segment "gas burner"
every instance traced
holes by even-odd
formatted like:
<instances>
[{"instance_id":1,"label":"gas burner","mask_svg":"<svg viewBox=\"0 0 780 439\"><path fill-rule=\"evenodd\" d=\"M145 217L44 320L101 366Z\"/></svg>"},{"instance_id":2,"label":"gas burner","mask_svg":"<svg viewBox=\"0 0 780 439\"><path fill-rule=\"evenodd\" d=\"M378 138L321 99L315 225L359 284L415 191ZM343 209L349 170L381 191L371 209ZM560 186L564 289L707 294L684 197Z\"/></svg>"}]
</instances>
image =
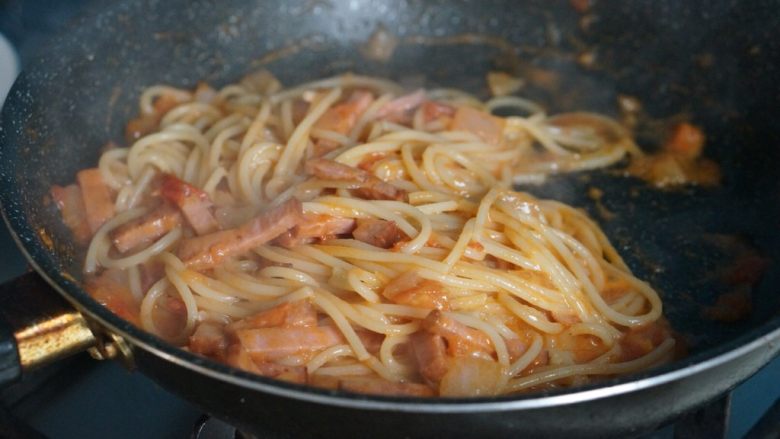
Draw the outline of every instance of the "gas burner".
<instances>
[{"instance_id":1,"label":"gas burner","mask_svg":"<svg viewBox=\"0 0 780 439\"><path fill-rule=\"evenodd\" d=\"M225 422L213 417L206 415L204 415L196 421L191 435L191 439L249 439L252 437L240 433L236 428Z\"/></svg>"},{"instance_id":2,"label":"gas burner","mask_svg":"<svg viewBox=\"0 0 780 439\"><path fill-rule=\"evenodd\" d=\"M643 436L644 439L655 439L671 437L675 439L724 439L727 435L731 403L731 393L683 416L671 427ZM262 439L277 437L272 435L264 435L259 437L242 433L231 425L221 420L204 414L196 421L190 439ZM742 439L780 439L780 399L778 399L748 434Z\"/></svg>"},{"instance_id":3,"label":"gas burner","mask_svg":"<svg viewBox=\"0 0 780 439\"><path fill-rule=\"evenodd\" d=\"M261 436L256 436L240 432L237 428L224 421L218 419L207 415L202 415L195 423L190 439L273 439L282 437L272 434L264 434Z\"/></svg>"}]
</instances>

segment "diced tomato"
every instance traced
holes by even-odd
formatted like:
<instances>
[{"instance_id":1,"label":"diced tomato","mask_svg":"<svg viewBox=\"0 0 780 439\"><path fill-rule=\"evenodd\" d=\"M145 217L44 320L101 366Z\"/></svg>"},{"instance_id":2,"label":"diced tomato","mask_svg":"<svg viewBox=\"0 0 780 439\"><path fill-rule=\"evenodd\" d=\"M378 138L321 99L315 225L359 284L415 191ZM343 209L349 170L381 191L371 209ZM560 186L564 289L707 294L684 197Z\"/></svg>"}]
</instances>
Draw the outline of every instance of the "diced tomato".
<instances>
[{"instance_id":1,"label":"diced tomato","mask_svg":"<svg viewBox=\"0 0 780 439\"><path fill-rule=\"evenodd\" d=\"M677 154L688 159L693 159L700 156L705 142L705 136L702 130L689 123L685 122L677 125L674 129L671 135L663 147L668 151Z\"/></svg>"}]
</instances>

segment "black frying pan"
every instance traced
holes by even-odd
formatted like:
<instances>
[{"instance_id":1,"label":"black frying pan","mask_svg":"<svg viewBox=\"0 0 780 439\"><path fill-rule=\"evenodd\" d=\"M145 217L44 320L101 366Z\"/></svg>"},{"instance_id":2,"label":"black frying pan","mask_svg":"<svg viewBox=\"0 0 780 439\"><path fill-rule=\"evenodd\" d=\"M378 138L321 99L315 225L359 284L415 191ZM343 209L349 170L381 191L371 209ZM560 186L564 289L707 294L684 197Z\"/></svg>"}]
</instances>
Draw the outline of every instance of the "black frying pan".
<instances>
[{"instance_id":1,"label":"black frying pan","mask_svg":"<svg viewBox=\"0 0 780 439\"><path fill-rule=\"evenodd\" d=\"M434 2L381 0L260 2L127 1L94 11L59 39L18 79L3 109L0 137L0 196L6 221L39 275L87 317L102 341L114 334L113 348L129 346L125 356L137 369L209 412L249 432L269 430L284 435L307 434L361 436L492 436L509 434L598 436L635 434L657 426L737 385L780 351L780 270L776 261L751 291L752 313L729 325L702 316L724 290L719 276L745 247L780 262L778 167L780 156L775 118L780 98L780 19L777 2L692 2L662 1L598 2L584 14L565 1ZM81 257L53 206L43 202L51 185L73 181L76 170L94 165L106 140L122 142L123 124L136 113L137 96L144 87L160 82L189 87L202 79L219 86L261 66L269 68L288 85L349 70L412 82L424 77L428 85L451 85L485 95L484 74L494 68L530 78L524 93L553 111L584 109L616 115L618 94L639 97L646 111L636 134L645 147L657 144L667 123L681 117L703 127L709 137L706 155L721 164L724 180L720 187L661 191L611 170L557 177L542 186L523 189L589 209L640 278L647 279L661 292L670 322L688 340L691 355L665 367L584 387L517 396L464 400L430 400L361 396L296 386L238 371L177 349L125 322L94 302L80 287ZM402 40L389 62L364 59L360 47L380 25ZM4 288L4 303L17 303L46 287L35 275L27 275L24 291ZM601 208L586 195L592 186L604 191ZM10 361L4 369L6 378L18 376L18 365ZM5 343L5 360L15 360L13 344ZM610 221L600 216L604 207L616 214Z\"/></svg>"}]
</instances>

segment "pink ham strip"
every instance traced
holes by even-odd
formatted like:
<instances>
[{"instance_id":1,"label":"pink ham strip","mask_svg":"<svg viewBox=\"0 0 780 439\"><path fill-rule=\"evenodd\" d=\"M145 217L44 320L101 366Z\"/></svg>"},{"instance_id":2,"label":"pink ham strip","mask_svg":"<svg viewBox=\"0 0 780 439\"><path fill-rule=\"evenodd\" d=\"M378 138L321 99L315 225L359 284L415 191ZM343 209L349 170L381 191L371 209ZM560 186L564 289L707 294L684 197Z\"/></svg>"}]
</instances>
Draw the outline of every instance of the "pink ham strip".
<instances>
[{"instance_id":1,"label":"pink ham strip","mask_svg":"<svg viewBox=\"0 0 780 439\"><path fill-rule=\"evenodd\" d=\"M446 354L446 345L443 337L423 331L415 333L411 337L411 342L420 373L429 383L438 383L447 372L449 367L448 360Z\"/></svg>"},{"instance_id":2,"label":"pink ham strip","mask_svg":"<svg viewBox=\"0 0 780 439\"><path fill-rule=\"evenodd\" d=\"M361 184L360 188L354 190L355 194L367 199L395 200L399 201L405 199L406 195L405 191L385 182L369 172L331 160L321 158L310 160L306 163L305 168L306 172L317 177L325 180L348 181L356 182Z\"/></svg>"},{"instance_id":3,"label":"pink ham strip","mask_svg":"<svg viewBox=\"0 0 780 439\"><path fill-rule=\"evenodd\" d=\"M115 246L120 252L124 253L138 246L150 244L175 228L181 224L182 220L180 212L172 206L167 204L163 204L156 209L135 220L120 226L111 232L111 238Z\"/></svg>"},{"instance_id":4,"label":"pink ham strip","mask_svg":"<svg viewBox=\"0 0 780 439\"><path fill-rule=\"evenodd\" d=\"M407 239L409 237L397 226L395 222L386 220L369 218L370 219L361 219L357 220L357 226L353 232L353 237L356 239L374 246L386 249L391 248L397 243Z\"/></svg>"},{"instance_id":5,"label":"pink ham strip","mask_svg":"<svg viewBox=\"0 0 780 439\"><path fill-rule=\"evenodd\" d=\"M192 335L189 340L189 348L192 352L207 356L221 358L224 356L228 346L228 341L223 328L218 324L209 322L205 322L200 324Z\"/></svg>"},{"instance_id":6,"label":"pink ham strip","mask_svg":"<svg viewBox=\"0 0 780 439\"><path fill-rule=\"evenodd\" d=\"M312 327L317 325L317 317L316 312L310 302L303 300L286 302L268 310L259 313L245 318L230 325L231 330L274 327Z\"/></svg>"},{"instance_id":7,"label":"pink ham strip","mask_svg":"<svg viewBox=\"0 0 780 439\"><path fill-rule=\"evenodd\" d=\"M455 114L456 110L453 106L443 103L436 101L427 101L422 105L422 109L425 122L430 122L443 117L451 117Z\"/></svg>"},{"instance_id":8,"label":"pink ham strip","mask_svg":"<svg viewBox=\"0 0 780 439\"><path fill-rule=\"evenodd\" d=\"M184 240L176 253L188 267L195 270L199 270L211 268L219 264L226 257L239 255L253 248L268 242L300 223L303 217L301 204L299 200L292 198L282 204L264 212L248 222L236 228Z\"/></svg>"},{"instance_id":9,"label":"pink ham strip","mask_svg":"<svg viewBox=\"0 0 780 439\"><path fill-rule=\"evenodd\" d=\"M438 282L420 277L415 271L408 271L390 281L385 287L382 293L383 296L395 303L421 308L430 309L436 309L445 311L450 309L447 293L442 284Z\"/></svg>"},{"instance_id":10,"label":"pink ham strip","mask_svg":"<svg viewBox=\"0 0 780 439\"><path fill-rule=\"evenodd\" d=\"M187 183L170 174L166 174L162 177L161 190L161 195L178 206L189 223L198 235L204 235L213 232L218 229L218 224L211 211L213 205L207 193L194 186Z\"/></svg>"},{"instance_id":11,"label":"pink ham strip","mask_svg":"<svg viewBox=\"0 0 780 439\"><path fill-rule=\"evenodd\" d=\"M377 354L380 350L383 342L385 338L385 335L368 330L359 328L355 331L357 336L358 336L368 352L372 354Z\"/></svg>"},{"instance_id":12,"label":"pink ham strip","mask_svg":"<svg viewBox=\"0 0 780 439\"><path fill-rule=\"evenodd\" d=\"M442 336L447 342L449 353L455 356L465 356L470 355L476 352L482 352L491 354L494 350L490 339L482 332L467 326L447 316L439 310L433 310L422 322L422 327L430 333Z\"/></svg>"},{"instance_id":13,"label":"pink ham strip","mask_svg":"<svg viewBox=\"0 0 780 439\"><path fill-rule=\"evenodd\" d=\"M371 104L374 100L373 94L369 92L361 90L355 90L345 102L335 105L326 111L315 124L313 128L336 132L345 135L350 133L360 117ZM338 146L338 143L325 139L319 139L317 143L314 155L318 157L325 154Z\"/></svg>"},{"instance_id":14,"label":"pink ham strip","mask_svg":"<svg viewBox=\"0 0 780 439\"><path fill-rule=\"evenodd\" d=\"M77 180L82 192L86 215L86 219L93 234L107 221L115 215L115 211L110 189L105 183L102 177L100 170L96 168L91 168L80 171L77 175Z\"/></svg>"},{"instance_id":15,"label":"pink ham strip","mask_svg":"<svg viewBox=\"0 0 780 439\"><path fill-rule=\"evenodd\" d=\"M338 329L329 326L321 327L298 327L284 328L276 327L268 328L240 329L235 332L240 344L251 356L255 362L266 362L303 354L313 354L339 343L343 343L343 338Z\"/></svg>"},{"instance_id":16,"label":"pink ham strip","mask_svg":"<svg viewBox=\"0 0 780 439\"><path fill-rule=\"evenodd\" d=\"M383 105L377 112L377 118L399 123L406 124L410 123L412 119L414 111L424 103L426 99L426 95L423 89L419 89L414 92L401 96Z\"/></svg>"},{"instance_id":17,"label":"pink ham strip","mask_svg":"<svg viewBox=\"0 0 780 439\"><path fill-rule=\"evenodd\" d=\"M51 195L54 201L61 213L64 223L72 232L77 242L84 244L91 238L92 232L86 218L86 213L81 190L77 185L73 184L65 187L54 185L51 189Z\"/></svg>"},{"instance_id":18,"label":"pink ham strip","mask_svg":"<svg viewBox=\"0 0 780 439\"><path fill-rule=\"evenodd\" d=\"M351 233L355 226L355 219L351 218L339 217L322 214L305 213L300 224L294 228L278 237L273 243L288 248L338 236Z\"/></svg>"},{"instance_id":19,"label":"pink ham strip","mask_svg":"<svg viewBox=\"0 0 780 439\"><path fill-rule=\"evenodd\" d=\"M236 344L228 348L227 355L225 358L226 363L237 368L260 375L296 383L301 384L305 384L308 379L307 372L305 366L289 366L266 362L255 362L249 352L240 345Z\"/></svg>"}]
</instances>

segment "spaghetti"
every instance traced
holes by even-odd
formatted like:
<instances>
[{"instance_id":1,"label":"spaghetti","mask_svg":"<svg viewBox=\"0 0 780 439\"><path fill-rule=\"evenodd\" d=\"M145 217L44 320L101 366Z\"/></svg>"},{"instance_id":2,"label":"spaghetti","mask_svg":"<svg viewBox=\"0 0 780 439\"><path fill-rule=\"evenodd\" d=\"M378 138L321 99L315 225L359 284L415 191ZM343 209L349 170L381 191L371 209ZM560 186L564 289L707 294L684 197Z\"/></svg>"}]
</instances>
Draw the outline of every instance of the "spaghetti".
<instances>
[{"instance_id":1,"label":"spaghetti","mask_svg":"<svg viewBox=\"0 0 780 439\"><path fill-rule=\"evenodd\" d=\"M103 154L97 168L79 172L77 185L51 188L66 223L88 247L85 260L86 288L99 302L152 333L192 351L252 372L288 381L355 392L427 396L483 396L578 384L593 378L635 372L670 359L675 343L662 317L661 299L649 285L634 276L598 226L579 209L510 189L515 182L538 181L551 173L600 168L640 152L621 126L606 117L584 112L548 116L535 102L507 95L483 102L458 89L419 90L405 94L398 84L382 79L347 74L286 89L268 72L257 73L217 91L202 83L193 92L160 85L148 88L140 98L140 117L127 124L131 147L112 147ZM498 108L514 110L518 116L500 117L490 113Z\"/></svg>"}]
</instances>

